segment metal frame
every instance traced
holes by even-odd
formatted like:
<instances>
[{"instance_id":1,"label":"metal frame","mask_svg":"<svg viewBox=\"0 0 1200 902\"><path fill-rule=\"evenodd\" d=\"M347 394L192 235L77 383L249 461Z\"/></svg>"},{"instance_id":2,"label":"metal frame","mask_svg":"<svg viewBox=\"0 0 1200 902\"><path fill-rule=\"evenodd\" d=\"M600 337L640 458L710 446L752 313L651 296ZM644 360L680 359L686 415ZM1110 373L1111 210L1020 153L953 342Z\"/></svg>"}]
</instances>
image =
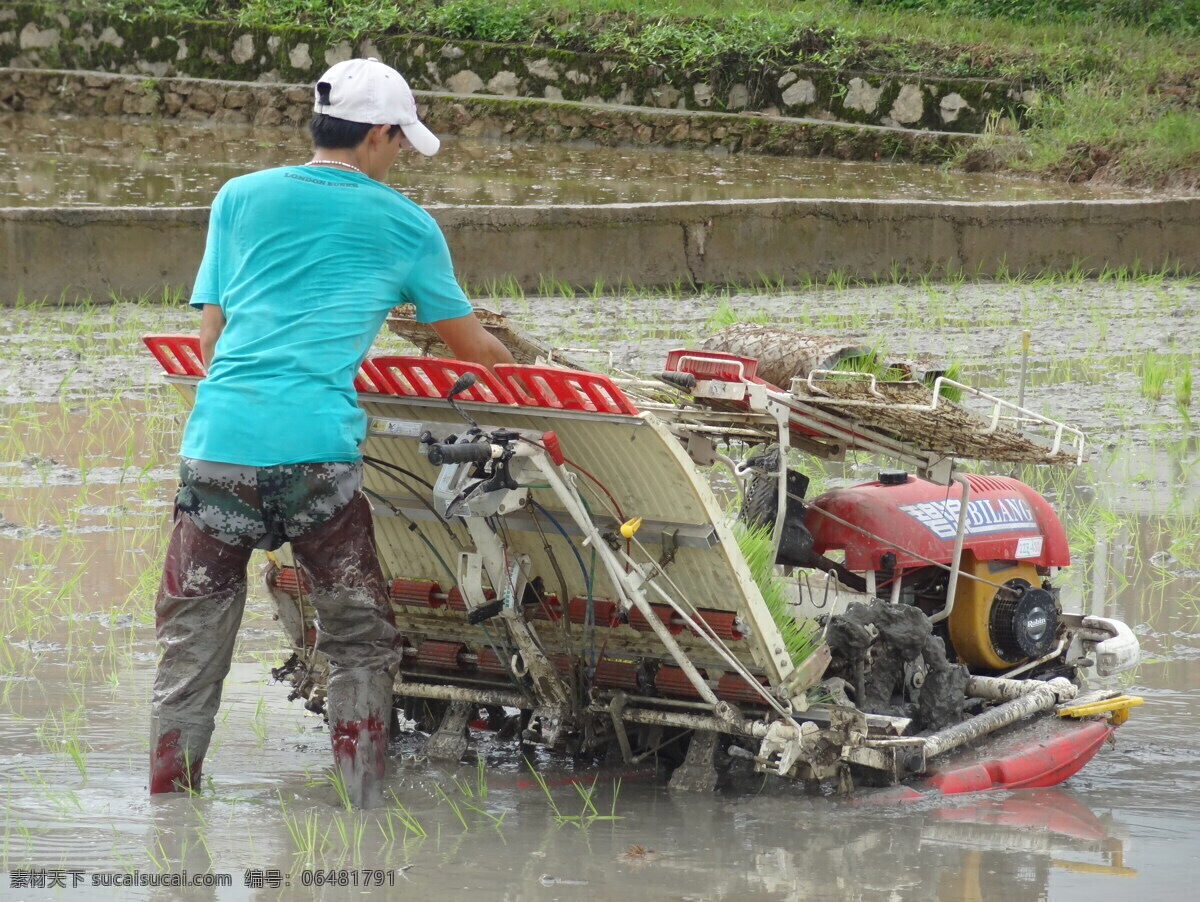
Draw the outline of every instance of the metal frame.
<instances>
[{"instance_id":1,"label":"metal frame","mask_svg":"<svg viewBox=\"0 0 1200 902\"><path fill-rule=\"evenodd\" d=\"M542 740L554 746L562 729L588 717L609 722L627 760L632 756L624 724L680 728L758 741L758 753L732 750L752 758L758 770L783 776L836 776L849 761L898 778L924 770L931 758L1034 713L1051 710L1076 695L1069 681L971 679L969 692L998 703L980 715L928 737L904 737L907 722L834 706L807 707L802 690L786 691L798 674L779 642L766 642L767 658L758 662L769 683L751 714L720 698L655 610L650 598L655 595L703 642L728 673L741 674L752 688L760 684L740 658L698 617L665 568L633 537L644 560L610 544L581 497L575 476L556 464L544 448L529 442L517 444L513 458L543 480L562 507L566 535L593 549L624 611L638 611L671 660L681 670L699 700L633 696L622 691L594 690L588 701L578 699L546 653L555 642L543 641L518 604L528 575L528 560L512 555L487 517L462 517L472 547L459 556L458 582L470 612L490 603L481 590L484 572L500 603L499 615L518 651L526 688L508 689L487 680L451 677L436 683L419 673L399 677L396 691L410 697L531 708L542 725ZM779 444L778 518L772 540L778 548L787 501L787 451L795 446L830 459L856 449L894 458L943 483L961 482L964 502L970 496L966 478L954 474L952 456L926 450L826 409L878 407L936 412L944 384L992 403L990 418L979 434L995 432L1003 420L1033 423L1056 430L1048 457L1058 454L1066 438L1075 438L1077 460L1083 460L1083 432L945 377L935 380L930 404L895 404L877 390L875 377L864 373L873 400L836 399L821 390L814 379L832 371L813 371L802 384L821 401L812 402L790 392L743 380L740 400L747 408L735 411L689 406L677 389L645 380L619 380L640 398L641 416L462 402L459 406L481 418L514 417L630 425L631 419L663 436L686 440L666 443L681 465L689 467L685 445L690 435L703 439L712 455L711 438ZM1080 661L1108 641L1113 661L1127 653L1128 638L1115 627L1083 618L1069 644L1055 649L1067 659ZM661 520L643 522L641 526L683 548L705 549L735 541L718 517L708 528ZM369 424L371 437L414 441L426 427L443 436L453 430L443 417L432 421L374 416ZM744 567L735 570L745 601L741 612L759 637L778 634L761 597ZM414 496L387 493L377 514L429 522L436 517ZM435 398L364 395L375 405L446 411L445 403ZM937 620L951 614L966 520L966 503L961 504L946 607ZM504 513L505 528L524 533L538 528L531 517L518 511ZM189 400L198 376L170 375L167 379ZM700 378L696 398L702 403L706 394ZM674 403L648 399L665 395L679 399ZM832 746L841 752L831 760L825 751ZM734 393L723 391L712 396L722 401Z\"/></svg>"}]
</instances>

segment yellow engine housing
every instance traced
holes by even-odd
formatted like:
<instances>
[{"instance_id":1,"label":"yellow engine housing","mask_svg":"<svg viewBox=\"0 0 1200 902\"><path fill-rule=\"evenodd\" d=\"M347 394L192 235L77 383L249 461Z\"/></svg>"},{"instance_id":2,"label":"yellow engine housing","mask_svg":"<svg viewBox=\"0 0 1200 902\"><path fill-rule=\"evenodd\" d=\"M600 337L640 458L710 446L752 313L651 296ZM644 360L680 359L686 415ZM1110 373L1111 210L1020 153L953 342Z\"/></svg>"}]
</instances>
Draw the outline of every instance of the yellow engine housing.
<instances>
[{"instance_id":1,"label":"yellow engine housing","mask_svg":"<svg viewBox=\"0 0 1200 902\"><path fill-rule=\"evenodd\" d=\"M999 670L1009 668L1020 661L1007 660L999 655L993 645L990 634L990 619L996 599L996 584L1002 585L1012 579L1022 579L1035 587L1041 583L1035 564L1027 562L997 561L979 561L970 550L964 550L960 567L961 574L958 579L954 607L948 619L950 640L960 661L970 666Z\"/></svg>"}]
</instances>

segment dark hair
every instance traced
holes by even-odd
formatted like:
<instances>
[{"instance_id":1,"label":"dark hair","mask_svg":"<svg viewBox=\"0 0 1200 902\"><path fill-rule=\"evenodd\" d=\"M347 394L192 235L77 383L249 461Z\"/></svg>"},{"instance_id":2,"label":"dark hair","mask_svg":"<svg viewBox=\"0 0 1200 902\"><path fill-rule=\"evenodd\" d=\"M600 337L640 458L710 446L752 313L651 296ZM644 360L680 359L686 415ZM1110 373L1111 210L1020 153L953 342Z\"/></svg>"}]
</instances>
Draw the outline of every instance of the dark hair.
<instances>
[{"instance_id":1,"label":"dark hair","mask_svg":"<svg viewBox=\"0 0 1200 902\"><path fill-rule=\"evenodd\" d=\"M349 149L357 147L364 140L372 125L363 123L357 123L320 113L314 113L309 122L309 130L315 147L325 149ZM391 125L388 135L390 141L400 129L400 125Z\"/></svg>"}]
</instances>

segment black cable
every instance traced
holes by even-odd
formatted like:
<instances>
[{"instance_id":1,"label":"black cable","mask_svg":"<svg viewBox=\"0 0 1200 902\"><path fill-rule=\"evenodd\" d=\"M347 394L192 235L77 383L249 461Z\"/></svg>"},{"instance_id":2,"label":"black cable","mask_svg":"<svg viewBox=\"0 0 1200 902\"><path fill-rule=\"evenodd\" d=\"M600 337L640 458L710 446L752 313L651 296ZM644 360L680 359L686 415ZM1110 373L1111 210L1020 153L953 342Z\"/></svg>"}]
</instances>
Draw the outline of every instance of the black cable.
<instances>
[{"instance_id":1,"label":"black cable","mask_svg":"<svg viewBox=\"0 0 1200 902\"><path fill-rule=\"evenodd\" d=\"M543 514L564 538L576 559L581 571L588 594L591 595L591 583L588 572L580 555L571 538L558 521L548 510L539 503L530 499L530 504L537 510Z\"/></svg>"},{"instance_id":2,"label":"black cable","mask_svg":"<svg viewBox=\"0 0 1200 902\"><path fill-rule=\"evenodd\" d=\"M592 578L572 540L555 517L541 505L531 498L530 503L535 509L541 512L564 538L576 559L584 579L586 589L587 609L585 613L584 634L584 642L590 652L590 659L588 663L594 672L596 665L595 644L595 623ZM593 563L595 559L595 550L593 546Z\"/></svg>"},{"instance_id":3,"label":"black cable","mask_svg":"<svg viewBox=\"0 0 1200 902\"><path fill-rule=\"evenodd\" d=\"M543 543L543 550L547 557L558 581L560 603L559 626L560 638L570 657L574 660L575 652L571 628L570 607L569 602L570 598L564 575L535 511L530 509L530 517ZM576 667L572 666L568 671L570 680L572 695L583 705L586 700L577 679ZM538 602L549 618L550 613L543 596Z\"/></svg>"},{"instance_id":4,"label":"black cable","mask_svg":"<svg viewBox=\"0 0 1200 902\"><path fill-rule=\"evenodd\" d=\"M364 494L376 499L390 508L394 514L407 522L409 531L414 533L428 548L448 574L452 584L457 582L456 574L449 566L430 540L424 534L415 522L396 506L383 496L369 489L363 488Z\"/></svg>"},{"instance_id":5,"label":"black cable","mask_svg":"<svg viewBox=\"0 0 1200 902\"><path fill-rule=\"evenodd\" d=\"M543 548L554 572L559 586L561 615L563 637L569 648L571 639L569 609L569 593L562 570L535 512L531 511L531 519L535 526L543 543ZM543 599L541 603L543 608L549 617L549 611Z\"/></svg>"},{"instance_id":6,"label":"black cable","mask_svg":"<svg viewBox=\"0 0 1200 902\"><path fill-rule=\"evenodd\" d=\"M411 476L428 487L432 490L432 485L401 467L374 458L364 457L363 460L383 475L392 479L401 485L410 495L432 513L438 523L443 526L447 533L461 551L464 547L464 543L454 532L448 519L438 512L431 502L418 492L413 491L413 487L398 476L384 468L394 469ZM391 508L396 509L394 505L388 504Z\"/></svg>"},{"instance_id":7,"label":"black cable","mask_svg":"<svg viewBox=\"0 0 1200 902\"><path fill-rule=\"evenodd\" d=\"M405 468L385 460L369 456L364 456L363 460L378 467L384 467L398 471L421 483L431 490L434 488L434 485L422 477Z\"/></svg>"}]
</instances>

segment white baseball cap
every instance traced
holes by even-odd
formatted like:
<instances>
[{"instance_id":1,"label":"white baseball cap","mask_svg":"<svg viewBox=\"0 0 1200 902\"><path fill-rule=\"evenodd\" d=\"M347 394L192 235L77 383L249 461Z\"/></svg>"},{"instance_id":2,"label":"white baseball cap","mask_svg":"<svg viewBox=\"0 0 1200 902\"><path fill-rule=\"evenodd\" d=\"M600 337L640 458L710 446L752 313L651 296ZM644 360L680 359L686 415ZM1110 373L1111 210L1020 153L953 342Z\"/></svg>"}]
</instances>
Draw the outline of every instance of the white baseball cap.
<instances>
[{"instance_id":1,"label":"white baseball cap","mask_svg":"<svg viewBox=\"0 0 1200 902\"><path fill-rule=\"evenodd\" d=\"M418 120L414 96L404 78L395 70L375 58L347 60L334 65L318 80L315 91L314 112L357 123L398 125L416 150L428 157L436 154L440 146L440 140ZM322 94L329 100L322 103Z\"/></svg>"}]
</instances>

